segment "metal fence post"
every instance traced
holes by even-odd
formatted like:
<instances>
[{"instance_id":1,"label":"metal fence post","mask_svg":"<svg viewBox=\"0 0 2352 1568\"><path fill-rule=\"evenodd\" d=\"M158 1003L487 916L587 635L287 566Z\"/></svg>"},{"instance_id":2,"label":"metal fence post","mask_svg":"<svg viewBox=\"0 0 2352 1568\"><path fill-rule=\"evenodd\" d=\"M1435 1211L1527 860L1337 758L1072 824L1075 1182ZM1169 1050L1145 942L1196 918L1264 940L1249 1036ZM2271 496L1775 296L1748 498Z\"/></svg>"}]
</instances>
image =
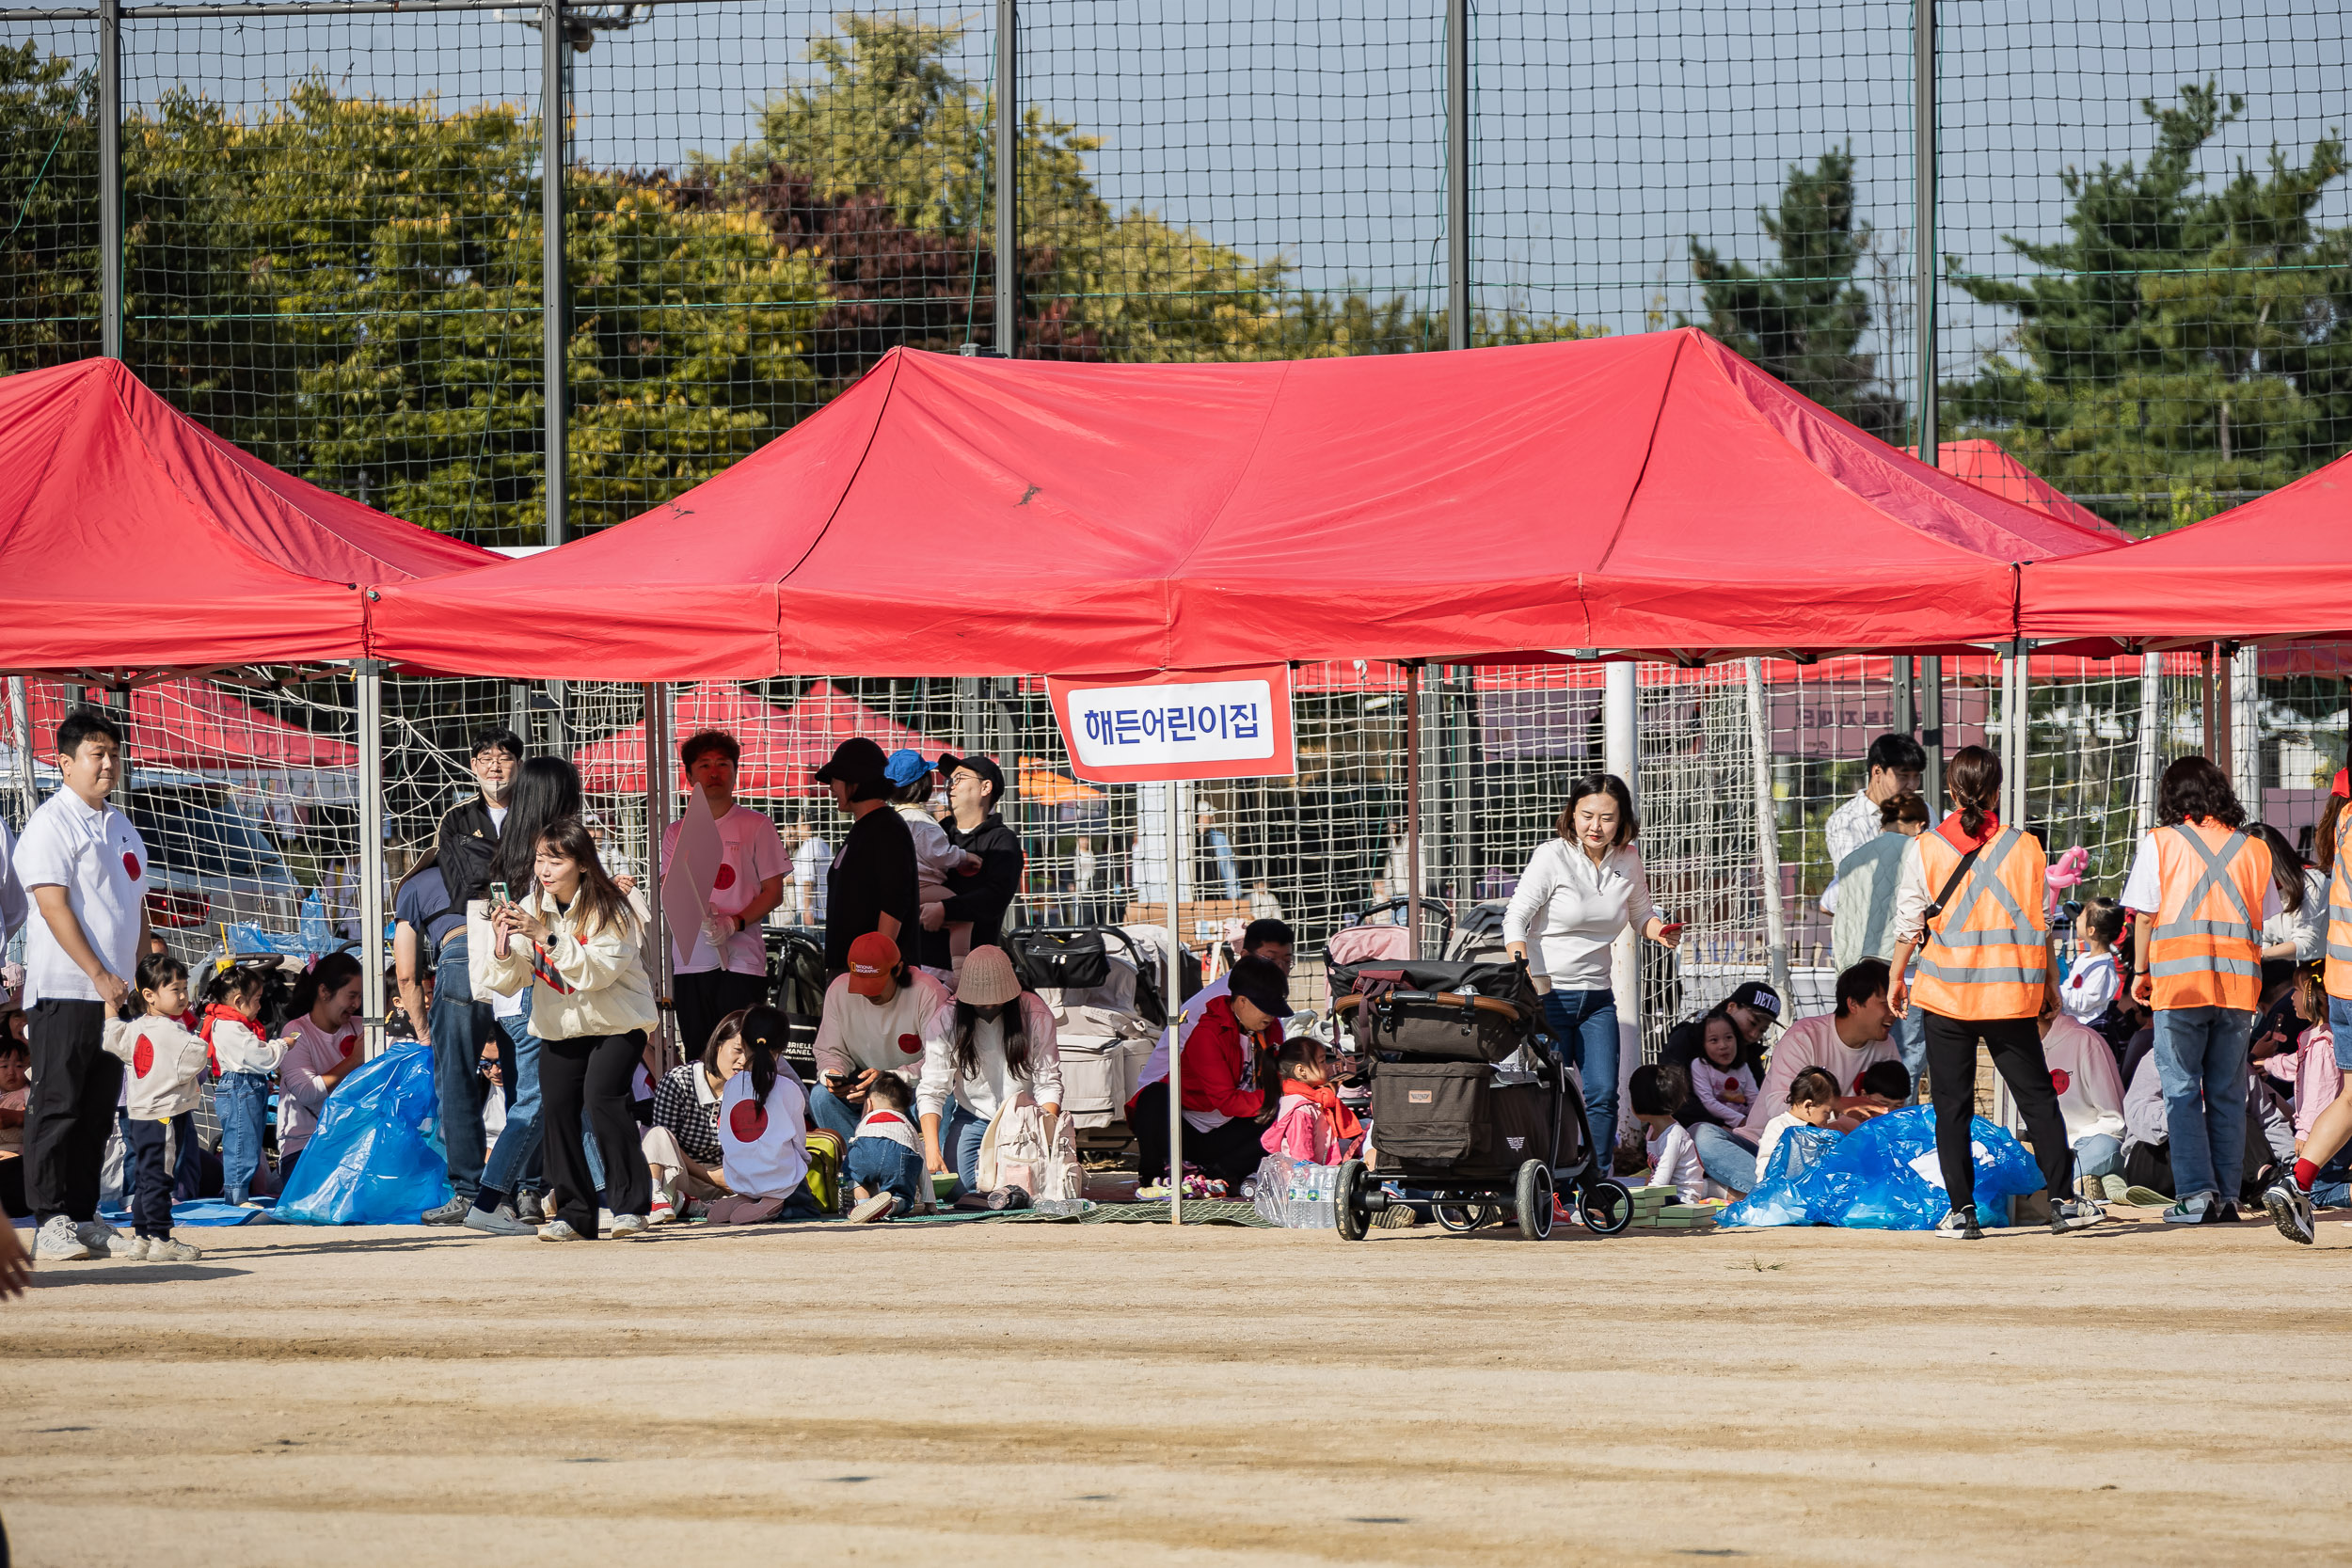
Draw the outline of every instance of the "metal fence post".
<instances>
[{"instance_id":1,"label":"metal fence post","mask_svg":"<svg viewBox=\"0 0 2352 1568\"><path fill-rule=\"evenodd\" d=\"M1941 656L1922 656L1919 660L1920 679L1920 739L1926 757L1922 786L1931 820L1944 810L1944 742L1943 665Z\"/></svg>"},{"instance_id":2,"label":"metal fence post","mask_svg":"<svg viewBox=\"0 0 2352 1568\"><path fill-rule=\"evenodd\" d=\"M1776 808L1773 786L1770 720L1764 693L1760 657L1743 660L1747 716L1752 752L1751 779L1771 982L1783 999L1784 1008L1793 1008L1795 999L1791 989Z\"/></svg>"},{"instance_id":3,"label":"metal fence post","mask_svg":"<svg viewBox=\"0 0 2352 1568\"><path fill-rule=\"evenodd\" d=\"M1938 397L1936 337L1937 240L1937 66L1935 0L1915 0L1915 217L1917 296L1915 326L1918 362L1918 460L1932 468L1938 462Z\"/></svg>"},{"instance_id":4,"label":"metal fence post","mask_svg":"<svg viewBox=\"0 0 2352 1568\"><path fill-rule=\"evenodd\" d=\"M992 158L995 180L995 347L999 355L1009 359L1018 356L1020 296L1019 183L1020 106L1018 92L1019 31L1017 0L996 0L995 137Z\"/></svg>"},{"instance_id":5,"label":"metal fence post","mask_svg":"<svg viewBox=\"0 0 2352 1568\"><path fill-rule=\"evenodd\" d=\"M359 758L358 803L359 863L358 914L362 929L358 956L362 968L362 1004L363 1054L372 1059L385 1049L388 1008L385 990L385 885L382 689L384 661L364 658L355 662Z\"/></svg>"},{"instance_id":6,"label":"metal fence post","mask_svg":"<svg viewBox=\"0 0 2352 1568\"><path fill-rule=\"evenodd\" d=\"M1410 934L1410 956L1422 958L1422 915L1423 892L1422 876L1422 750L1421 698L1422 664L1413 660L1404 665L1406 703L1405 746L1406 786L1406 833L1407 864L1404 895L1406 901L1406 922Z\"/></svg>"},{"instance_id":7,"label":"metal fence post","mask_svg":"<svg viewBox=\"0 0 2352 1568\"><path fill-rule=\"evenodd\" d=\"M1633 802L1637 821L1642 807L1638 666L1628 659L1605 664L1602 716L1604 768L1623 781ZM1611 974L1621 1041L1629 1034L1636 1053L1643 1051L1644 1029L1641 949L1642 934L1629 926L1617 936L1613 947Z\"/></svg>"},{"instance_id":8,"label":"metal fence post","mask_svg":"<svg viewBox=\"0 0 2352 1568\"><path fill-rule=\"evenodd\" d=\"M29 683L22 676L9 676L7 681L10 723L10 745L15 764L16 781L24 800L24 815L17 820L20 828L27 821L39 803L33 735L29 703Z\"/></svg>"},{"instance_id":9,"label":"metal fence post","mask_svg":"<svg viewBox=\"0 0 2352 1568\"><path fill-rule=\"evenodd\" d=\"M545 442L545 544L555 546L565 541L567 507L567 393L565 357L568 334L568 293L565 256L565 179L567 130L565 37L563 0L541 0L542 92L543 354Z\"/></svg>"},{"instance_id":10,"label":"metal fence post","mask_svg":"<svg viewBox=\"0 0 2352 1568\"><path fill-rule=\"evenodd\" d=\"M101 0L99 36L99 101L98 152L100 190L100 265L102 287L101 352L104 356L124 358L124 208L120 135L122 114L120 40L120 0Z\"/></svg>"},{"instance_id":11,"label":"metal fence post","mask_svg":"<svg viewBox=\"0 0 2352 1568\"><path fill-rule=\"evenodd\" d=\"M1448 266L1448 348L1456 350L1471 346L1470 261L1469 0L1447 0L1445 29L1446 69L1445 78Z\"/></svg>"},{"instance_id":12,"label":"metal fence post","mask_svg":"<svg viewBox=\"0 0 2352 1568\"><path fill-rule=\"evenodd\" d=\"M2163 654L2144 653L2141 657L2139 732L2137 737L2136 785L2136 832L2141 837L2153 832L2157 825L2155 818L2158 777L2163 764L2163 734L2165 723Z\"/></svg>"},{"instance_id":13,"label":"metal fence post","mask_svg":"<svg viewBox=\"0 0 2352 1568\"><path fill-rule=\"evenodd\" d=\"M2232 755L2230 767L2236 792L2250 816L2264 817L2261 727L2260 648L2245 645L2230 656L2229 673L2233 696L2226 711L2232 716L2228 746Z\"/></svg>"}]
</instances>

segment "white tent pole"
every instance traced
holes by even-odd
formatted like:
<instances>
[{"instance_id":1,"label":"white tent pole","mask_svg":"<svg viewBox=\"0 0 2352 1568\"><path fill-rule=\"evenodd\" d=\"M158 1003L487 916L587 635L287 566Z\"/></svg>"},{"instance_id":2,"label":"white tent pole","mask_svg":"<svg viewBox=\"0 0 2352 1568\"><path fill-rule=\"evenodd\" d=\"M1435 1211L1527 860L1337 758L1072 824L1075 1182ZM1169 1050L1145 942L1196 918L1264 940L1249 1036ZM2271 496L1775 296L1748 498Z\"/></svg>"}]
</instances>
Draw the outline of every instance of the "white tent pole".
<instances>
[{"instance_id":1,"label":"white tent pole","mask_svg":"<svg viewBox=\"0 0 2352 1568\"><path fill-rule=\"evenodd\" d=\"M2232 776L2237 793L2249 816L2260 818L2264 816L2262 797L2260 648L2245 645L2229 657L2232 698L2227 709L2231 719Z\"/></svg>"},{"instance_id":2,"label":"white tent pole","mask_svg":"<svg viewBox=\"0 0 2352 1568\"><path fill-rule=\"evenodd\" d=\"M1638 711L1638 668L1632 661L1619 660L1604 665L1603 724L1603 768L1622 779L1633 800L1638 820L1641 804ZM1614 942L1612 958L1612 987L1622 1040L1630 1040L1638 1053L1643 1037L1642 998L1640 981L1640 934L1628 927Z\"/></svg>"},{"instance_id":3,"label":"white tent pole","mask_svg":"<svg viewBox=\"0 0 2352 1568\"><path fill-rule=\"evenodd\" d=\"M650 912L647 929L649 948L654 957L653 979L658 1007L667 1016L673 1003L672 959L661 899L661 849L670 818L666 761L669 752L667 689L664 683L656 682L644 685L646 814L645 887ZM689 1053L687 1042L675 1038L673 1018L669 1037L673 1053L663 1058L665 1067L678 1065Z\"/></svg>"},{"instance_id":4,"label":"white tent pole","mask_svg":"<svg viewBox=\"0 0 2352 1568\"><path fill-rule=\"evenodd\" d=\"M2141 837L2154 832L2158 778L2162 762L2162 733L2166 721L2163 682L2163 655L2152 652L2141 655L2141 684L2136 784L2137 833Z\"/></svg>"},{"instance_id":5,"label":"white tent pole","mask_svg":"<svg viewBox=\"0 0 2352 1568\"><path fill-rule=\"evenodd\" d=\"M1788 1008L1794 1001L1790 987L1788 942L1782 895L1782 868L1779 851L1769 724L1763 688L1760 657L1743 660L1752 758L1752 788L1770 977Z\"/></svg>"},{"instance_id":6,"label":"white tent pole","mask_svg":"<svg viewBox=\"0 0 2352 1568\"><path fill-rule=\"evenodd\" d=\"M1169 941L1166 1009L1171 1037L1168 1059L1168 1177L1171 1225L1182 1225L1183 1137L1181 1041L1183 997L1183 947L1180 914L1180 880L1183 839L1178 831L1182 816L1182 782L1171 779L1166 783L1167 929Z\"/></svg>"},{"instance_id":7,"label":"white tent pole","mask_svg":"<svg viewBox=\"0 0 2352 1568\"><path fill-rule=\"evenodd\" d=\"M7 682L11 719L11 740L19 784L24 802L24 820L28 820L38 802L28 682L22 676L10 676Z\"/></svg>"},{"instance_id":8,"label":"white tent pole","mask_svg":"<svg viewBox=\"0 0 2352 1568\"><path fill-rule=\"evenodd\" d=\"M1422 666L1417 661L1406 664L1406 834L1407 866L1405 892L1411 957L1422 958L1422 762L1421 689Z\"/></svg>"},{"instance_id":9,"label":"white tent pole","mask_svg":"<svg viewBox=\"0 0 2352 1568\"><path fill-rule=\"evenodd\" d=\"M384 1049L386 1020L384 924L385 857L384 853L382 675L384 661L364 658L355 662L360 764L358 826L360 844L359 915L362 930L358 955L362 965L364 1054L372 1059Z\"/></svg>"}]
</instances>

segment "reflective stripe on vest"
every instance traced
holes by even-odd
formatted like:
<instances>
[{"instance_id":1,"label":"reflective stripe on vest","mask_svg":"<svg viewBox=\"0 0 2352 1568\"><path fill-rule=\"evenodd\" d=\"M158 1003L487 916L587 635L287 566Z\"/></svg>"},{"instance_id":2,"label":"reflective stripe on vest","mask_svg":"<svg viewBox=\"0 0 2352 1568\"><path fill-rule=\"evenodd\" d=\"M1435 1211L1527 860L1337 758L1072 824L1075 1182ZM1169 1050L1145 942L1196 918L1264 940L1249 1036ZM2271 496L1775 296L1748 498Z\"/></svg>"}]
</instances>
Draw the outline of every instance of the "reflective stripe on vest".
<instances>
[{"instance_id":1,"label":"reflective stripe on vest","mask_svg":"<svg viewBox=\"0 0 2352 1568\"><path fill-rule=\"evenodd\" d=\"M2251 1012L2259 999L2261 924L2253 910L2269 873L2267 847L2256 847L2244 832L2232 832L2217 850L2197 829L2185 824L2160 830L2157 841L2162 891L2157 920L2152 927L2149 953L2155 1007L2221 1006ZM2212 904L2217 894L2226 907L2217 911ZM2193 857L2184 862L2178 852L2183 846Z\"/></svg>"},{"instance_id":2,"label":"reflective stripe on vest","mask_svg":"<svg viewBox=\"0 0 2352 1568\"><path fill-rule=\"evenodd\" d=\"M1914 991L1920 1006L1942 1016L1972 1020L2034 1017L2041 1009L2048 974L2046 935L2040 922L2044 884L2040 851L2018 829L2003 829L1977 859L1959 892L1928 925L1914 970L1918 981ZM1919 840L1930 889L1940 893L1961 854L1941 836ZM1991 914L1994 924L1972 926L1981 912Z\"/></svg>"},{"instance_id":3,"label":"reflective stripe on vest","mask_svg":"<svg viewBox=\"0 0 2352 1568\"><path fill-rule=\"evenodd\" d=\"M2329 879L2324 980L2328 995L2352 1000L2352 881L2347 880L2347 860L2344 839L2347 816L2352 816L2352 803L2339 810L2336 839L2337 850Z\"/></svg>"}]
</instances>

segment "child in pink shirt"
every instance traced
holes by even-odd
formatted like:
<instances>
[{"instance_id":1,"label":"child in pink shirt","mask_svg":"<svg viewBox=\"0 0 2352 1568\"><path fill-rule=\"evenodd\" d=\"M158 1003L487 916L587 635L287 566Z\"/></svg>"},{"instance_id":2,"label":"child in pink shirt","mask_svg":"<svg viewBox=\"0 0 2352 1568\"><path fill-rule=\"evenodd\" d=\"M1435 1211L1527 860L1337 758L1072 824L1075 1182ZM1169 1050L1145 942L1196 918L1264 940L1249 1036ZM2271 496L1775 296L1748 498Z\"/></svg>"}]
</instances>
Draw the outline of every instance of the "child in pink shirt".
<instances>
[{"instance_id":1,"label":"child in pink shirt","mask_svg":"<svg viewBox=\"0 0 2352 1568\"><path fill-rule=\"evenodd\" d=\"M1281 1095L1276 1119L1262 1137L1262 1146L1270 1153L1314 1164L1332 1164L1350 1158L1361 1142L1362 1128L1357 1117L1339 1100L1336 1090L1329 1085L1327 1066L1320 1044L1304 1038L1286 1041L1277 1058Z\"/></svg>"},{"instance_id":2,"label":"child in pink shirt","mask_svg":"<svg viewBox=\"0 0 2352 1568\"><path fill-rule=\"evenodd\" d=\"M2298 1154L2319 1115L2342 1094L2344 1075L2336 1057L2328 1015L2328 994L2316 977L2307 973L2297 984L2296 1011L2310 1025L2299 1037L2294 1062L2293 1130Z\"/></svg>"}]
</instances>

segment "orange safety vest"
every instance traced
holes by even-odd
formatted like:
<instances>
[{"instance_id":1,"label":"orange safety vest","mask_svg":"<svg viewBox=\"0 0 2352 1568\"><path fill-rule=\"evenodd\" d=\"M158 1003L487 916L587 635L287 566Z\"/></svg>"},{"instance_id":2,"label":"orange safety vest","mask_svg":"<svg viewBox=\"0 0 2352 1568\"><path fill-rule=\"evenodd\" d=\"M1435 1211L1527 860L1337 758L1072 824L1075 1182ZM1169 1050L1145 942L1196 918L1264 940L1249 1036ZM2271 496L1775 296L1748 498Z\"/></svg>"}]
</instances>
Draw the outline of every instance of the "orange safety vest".
<instances>
[{"instance_id":1,"label":"orange safety vest","mask_svg":"<svg viewBox=\"0 0 2352 1568\"><path fill-rule=\"evenodd\" d=\"M2160 879L2160 901L2148 949L2154 1006L2160 1009L2215 1006L2252 1012L2260 1001L2261 910L2273 867L2267 844L2205 820L2162 829L2152 835Z\"/></svg>"},{"instance_id":2,"label":"orange safety vest","mask_svg":"<svg viewBox=\"0 0 2352 1568\"><path fill-rule=\"evenodd\" d=\"M2347 879L2347 851L2352 851L2352 845L2345 845L2344 832L2352 816L2352 803L2340 810L2337 827L2337 852L2329 879L2324 977L2325 990L2329 996L2352 1001L2352 879Z\"/></svg>"},{"instance_id":3,"label":"orange safety vest","mask_svg":"<svg viewBox=\"0 0 2352 1568\"><path fill-rule=\"evenodd\" d=\"M1970 1022L2038 1017L2046 996L2049 958L2044 913L2046 860L2038 840L2022 831L2004 827L1979 855L1958 890L1925 927L1912 990L1916 1004L1940 1016ZM1963 855L1944 834L1931 830L1916 838L1931 899L1942 893Z\"/></svg>"}]
</instances>

